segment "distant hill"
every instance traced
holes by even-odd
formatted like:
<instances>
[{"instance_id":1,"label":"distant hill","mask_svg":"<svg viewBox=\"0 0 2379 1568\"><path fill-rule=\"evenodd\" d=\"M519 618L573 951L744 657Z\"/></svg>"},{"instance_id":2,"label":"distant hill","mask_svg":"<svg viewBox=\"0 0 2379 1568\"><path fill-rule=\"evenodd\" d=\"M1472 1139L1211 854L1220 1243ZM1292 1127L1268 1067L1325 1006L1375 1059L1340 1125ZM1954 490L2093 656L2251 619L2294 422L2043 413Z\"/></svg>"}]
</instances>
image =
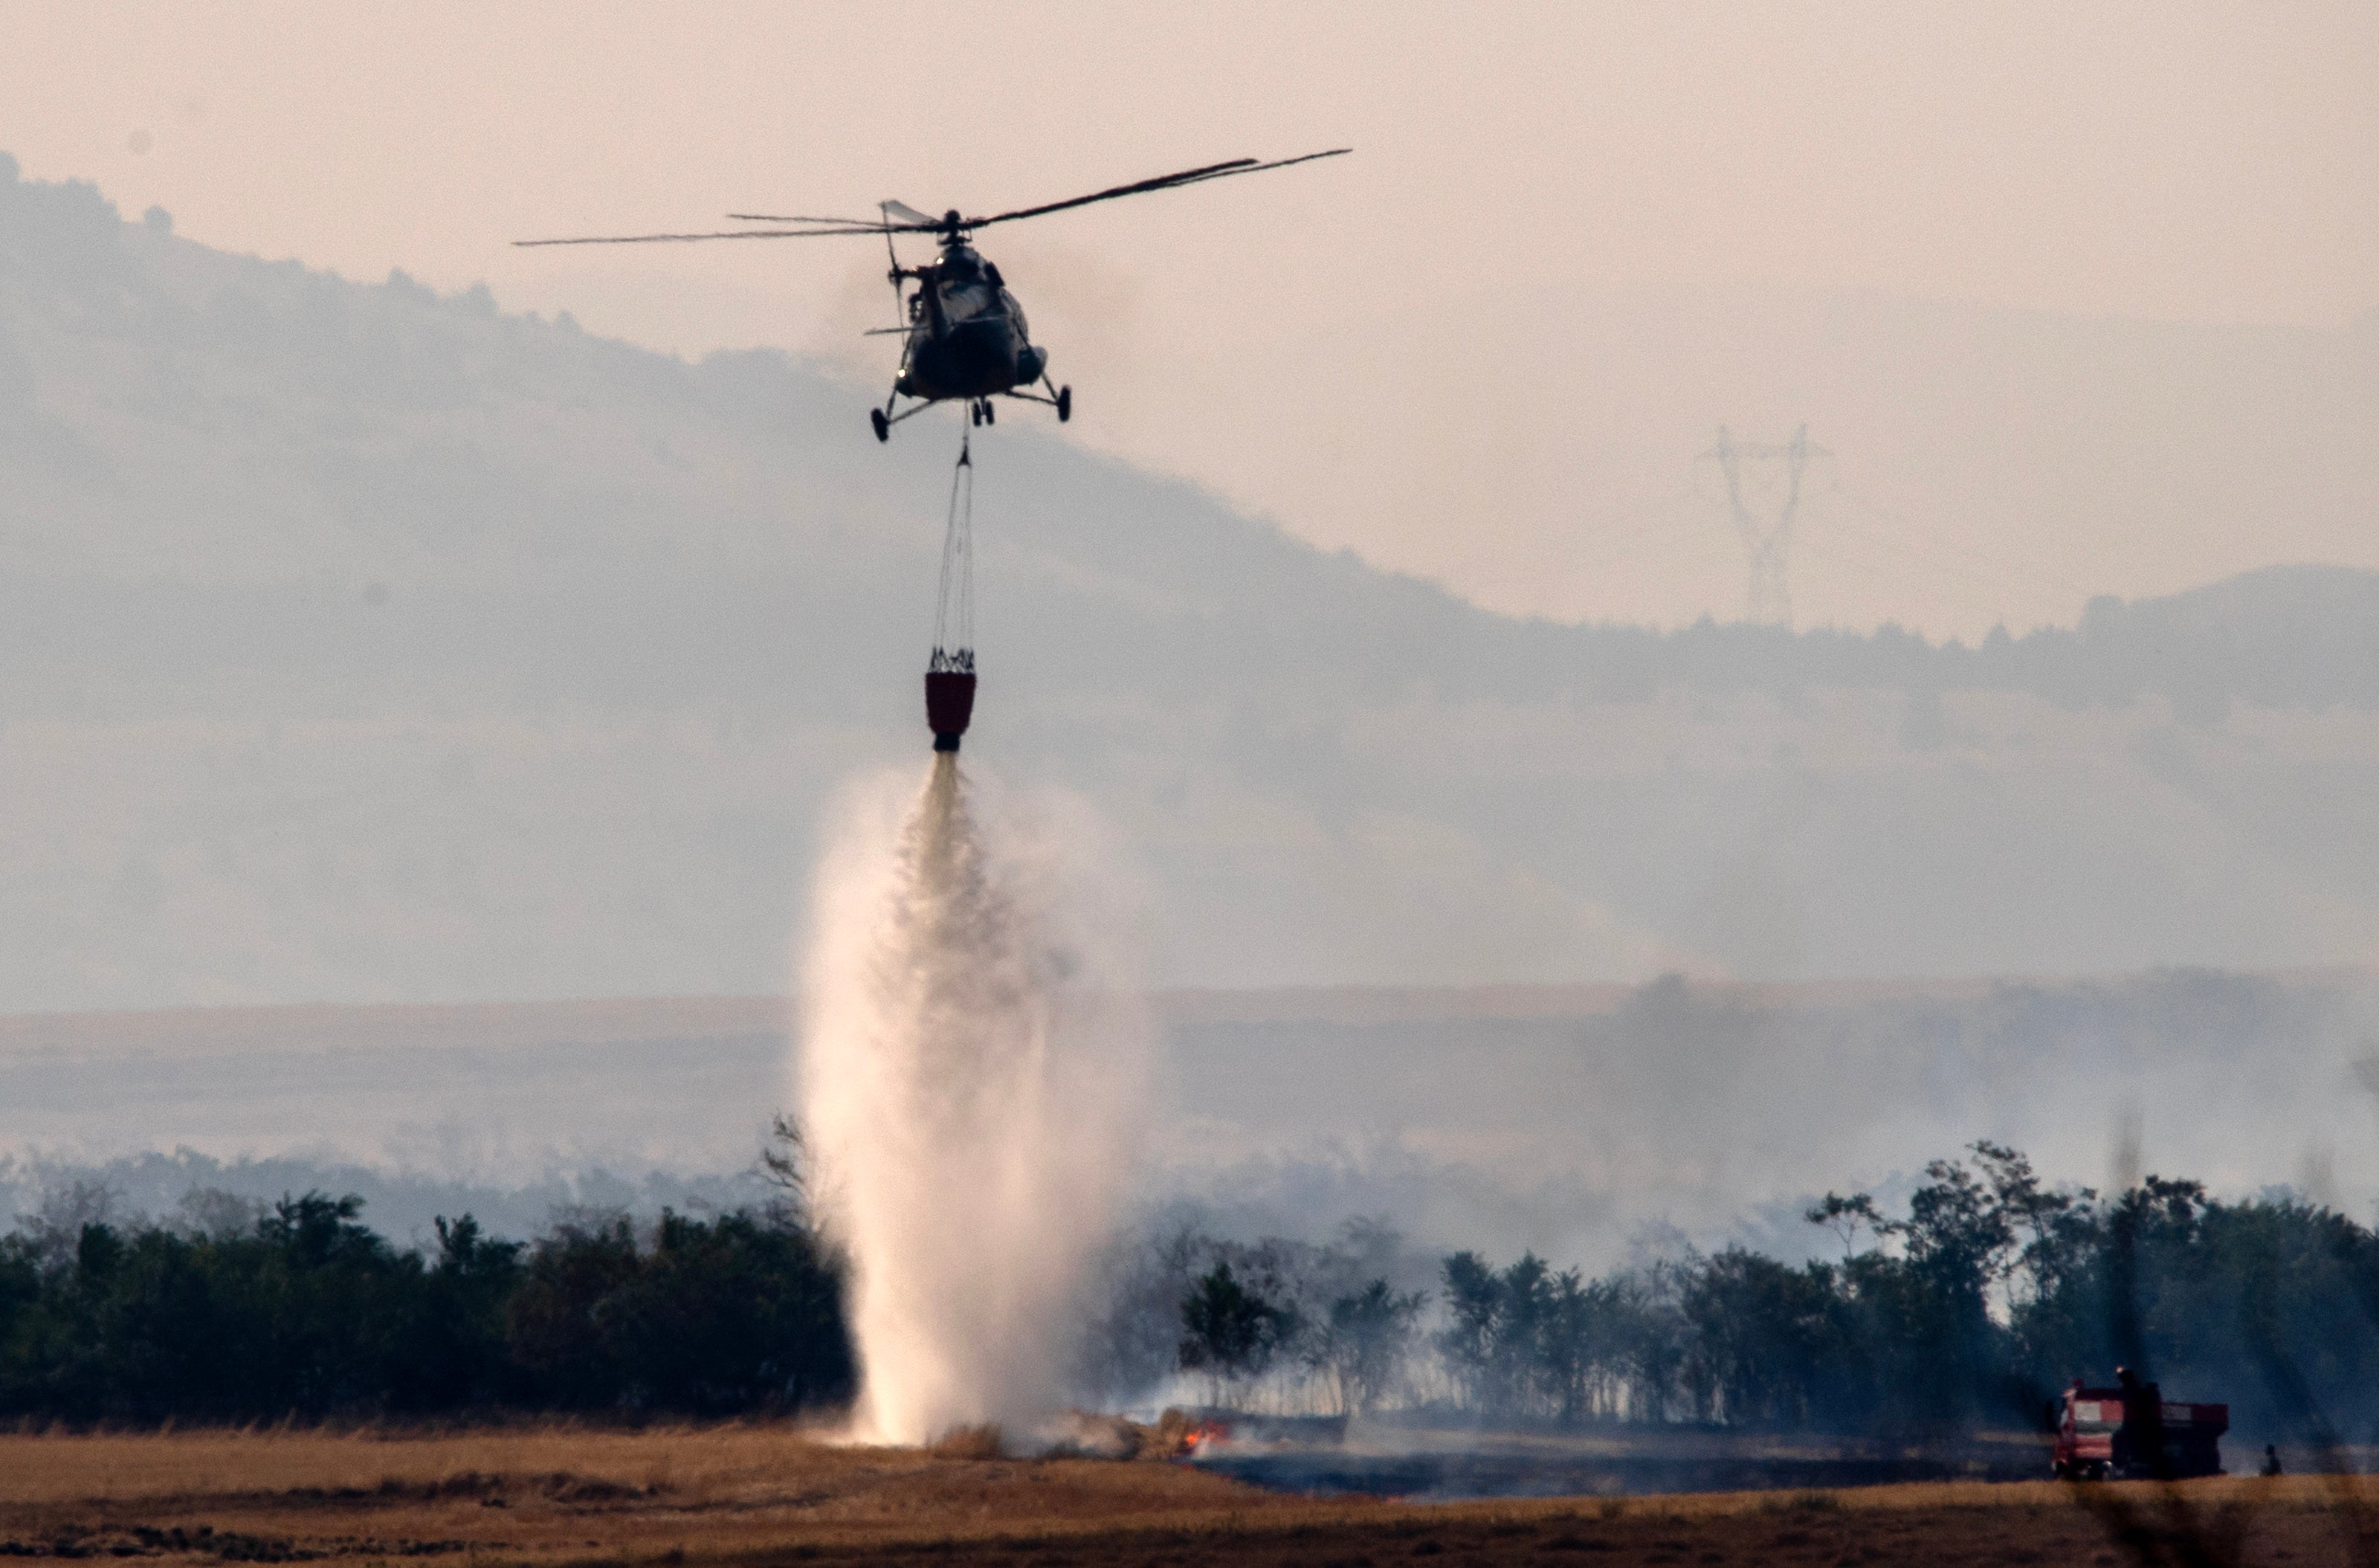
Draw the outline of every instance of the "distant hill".
<instances>
[{"instance_id":1,"label":"distant hill","mask_svg":"<svg viewBox=\"0 0 2379 1568\"><path fill-rule=\"evenodd\" d=\"M0 1008L776 991L826 802L854 773L922 757L918 693L950 450L926 420L876 448L847 388L774 353L679 362L407 282L358 283L178 240L163 213L127 223L89 187L26 185L0 160L0 749L11 827L0 844ZM2095 600L2077 626L1944 647L1888 628L1870 635L1703 624L1675 632L1516 621L1299 543L1199 493L1081 453L1037 428L999 428L979 443L980 637L987 674L970 759L1010 782L1086 795L1144 868L1160 978L1191 984L1630 980L1670 967L1747 976L1889 975L2361 961L2379 947L2379 573L2280 567L2160 600Z\"/></svg>"}]
</instances>

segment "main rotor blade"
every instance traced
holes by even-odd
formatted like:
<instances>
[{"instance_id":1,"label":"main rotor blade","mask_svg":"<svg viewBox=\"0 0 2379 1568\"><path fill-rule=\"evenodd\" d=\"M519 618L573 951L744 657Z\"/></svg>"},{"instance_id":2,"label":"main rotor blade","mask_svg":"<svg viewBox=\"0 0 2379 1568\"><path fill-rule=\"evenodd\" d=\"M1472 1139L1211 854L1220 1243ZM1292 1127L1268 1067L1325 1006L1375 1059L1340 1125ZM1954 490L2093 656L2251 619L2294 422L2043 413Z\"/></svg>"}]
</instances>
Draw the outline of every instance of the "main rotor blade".
<instances>
[{"instance_id":1,"label":"main rotor blade","mask_svg":"<svg viewBox=\"0 0 2379 1568\"><path fill-rule=\"evenodd\" d=\"M821 237L907 231L900 226L871 225L803 229L744 230L705 233L664 233L621 236L582 236L511 242L519 247L605 244L631 244L718 240L743 240L796 237Z\"/></svg>"},{"instance_id":2,"label":"main rotor blade","mask_svg":"<svg viewBox=\"0 0 2379 1568\"><path fill-rule=\"evenodd\" d=\"M1076 198L980 218L964 219L960 226L969 229L1049 213L1130 195L1174 188L1214 179L1279 168L1345 154L1352 149L1338 149L1272 162L1243 158L1146 179Z\"/></svg>"},{"instance_id":3,"label":"main rotor blade","mask_svg":"<svg viewBox=\"0 0 2379 1568\"><path fill-rule=\"evenodd\" d=\"M860 219L800 215L778 215L732 212L724 215L731 220L762 223L836 225L839 227L873 227L877 221Z\"/></svg>"},{"instance_id":4,"label":"main rotor blade","mask_svg":"<svg viewBox=\"0 0 2379 1568\"><path fill-rule=\"evenodd\" d=\"M730 213L737 221L824 224L814 228L746 230L703 233L663 233L619 236L579 236L512 242L521 247L602 244L631 244L945 232L946 223L892 199L881 204L888 218L898 216L901 222L867 223L861 221ZM961 218L954 227L965 231L1075 208L1126 196L1176 188L1223 177L1267 171L1343 155L1353 150L1343 148L1269 162L1242 158L1145 179L1075 198L978 218Z\"/></svg>"}]
</instances>

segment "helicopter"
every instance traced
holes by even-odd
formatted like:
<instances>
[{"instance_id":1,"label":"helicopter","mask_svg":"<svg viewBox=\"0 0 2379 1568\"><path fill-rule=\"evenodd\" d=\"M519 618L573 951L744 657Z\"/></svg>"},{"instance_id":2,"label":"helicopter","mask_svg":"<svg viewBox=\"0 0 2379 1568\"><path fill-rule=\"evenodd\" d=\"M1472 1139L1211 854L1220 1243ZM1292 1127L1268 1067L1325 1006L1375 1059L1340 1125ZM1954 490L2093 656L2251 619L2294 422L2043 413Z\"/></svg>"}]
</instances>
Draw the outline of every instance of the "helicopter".
<instances>
[{"instance_id":1,"label":"helicopter","mask_svg":"<svg viewBox=\"0 0 2379 1568\"><path fill-rule=\"evenodd\" d=\"M895 199L880 202L877 221L778 214L729 213L729 221L770 226L703 233L669 233L514 241L518 247L745 240L881 235L888 248L898 324L868 332L902 338L901 356L886 404L869 411L878 442L888 441L892 427L937 403L964 401L973 425L996 423L994 397L1006 396L1052 406L1062 424L1071 418L1071 389L1051 381L1046 349L1032 344L1024 312L996 265L970 243L975 230L1128 196L1169 189L1344 155L1344 148L1269 162L1241 158L1141 180L1065 199L975 218L950 208L937 219ZM935 261L904 267L894 242L899 235L933 235L939 247Z\"/></svg>"}]
</instances>

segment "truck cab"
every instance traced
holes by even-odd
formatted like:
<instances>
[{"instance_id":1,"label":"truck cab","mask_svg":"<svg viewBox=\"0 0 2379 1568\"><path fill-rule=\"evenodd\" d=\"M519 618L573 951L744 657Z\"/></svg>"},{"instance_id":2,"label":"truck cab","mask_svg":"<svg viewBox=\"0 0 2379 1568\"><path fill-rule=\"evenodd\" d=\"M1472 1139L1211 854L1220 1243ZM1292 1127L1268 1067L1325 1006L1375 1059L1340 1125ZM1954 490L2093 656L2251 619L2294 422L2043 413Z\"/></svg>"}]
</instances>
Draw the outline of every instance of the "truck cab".
<instances>
[{"instance_id":1,"label":"truck cab","mask_svg":"<svg viewBox=\"0 0 2379 1568\"><path fill-rule=\"evenodd\" d=\"M2228 1425L2228 1404L2165 1402L2156 1383L2125 1380L2117 1386L2089 1387L2076 1378L2059 1402L2053 1470L2059 1478L2086 1479L2122 1478L2182 1478L2223 1474L2217 1443Z\"/></svg>"}]
</instances>

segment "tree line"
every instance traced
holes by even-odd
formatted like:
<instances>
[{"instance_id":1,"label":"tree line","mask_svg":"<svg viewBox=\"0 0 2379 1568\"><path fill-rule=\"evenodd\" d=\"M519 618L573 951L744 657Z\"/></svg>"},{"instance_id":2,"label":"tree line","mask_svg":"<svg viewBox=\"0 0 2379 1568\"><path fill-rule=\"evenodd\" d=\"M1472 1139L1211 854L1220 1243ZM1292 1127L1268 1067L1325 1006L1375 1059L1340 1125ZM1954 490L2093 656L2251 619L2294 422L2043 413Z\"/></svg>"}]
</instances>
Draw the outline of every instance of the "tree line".
<instances>
[{"instance_id":1,"label":"tree line","mask_svg":"<svg viewBox=\"0 0 2379 1568\"><path fill-rule=\"evenodd\" d=\"M1265 1396L1286 1406L1359 1412L1395 1404L1440 1405L1484 1421L1704 1423L1839 1433L1910 1433L2035 1423L2072 1377L2104 1384L2119 1364L2162 1382L2169 1397L2229 1403L2239 1429L2317 1441L2364 1441L2379 1427L2379 1236L2342 1213L2288 1197L2220 1202L2199 1182L2147 1176L2117 1194L2044 1185L2021 1152L1986 1141L1928 1166L1902 1215L1888 1215L1869 1193L1827 1194L1805 1216L1836 1238L1841 1256L1792 1264L1736 1246L1588 1277L1528 1254L1502 1267L1467 1250L1441 1259L1428 1299L1375 1277L1352 1289L1314 1289L1311 1278L1344 1263L1309 1249L1302 1276L1286 1252L1209 1243L1180 1302L1178 1358L1225 1402Z\"/></svg>"},{"instance_id":2,"label":"tree line","mask_svg":"<svg viewBox=\"0 0 2379 1568\"><path fill-rule=\"evenodd\" d=\"M2317 1441L2363 1441L2379 1427L2379 1236L2335 1210L2284 1196L2223 1202L2196 1182L2146 1176L2116 1193L2046 1186L2020 1152L1984 1141L1930 1166L1899 1213L1865 1193L1830 1194L1808 1208L1834 1256L1793 1263L1733 1246L1588 1276L1528 1254L1502 1264L1470 1251L1417 1260L1384 1224L1359 1221L1329 1243L1227 1240L1179 1224L1117 1248L1102 1309L1082 1326L1080 1395L1117 1403L1165 1397L1349 1414L1410 1407L1498 1423L1701 1423L1841 1433L1910 1433L2030 1422L2072 1376L2101 1381L2125 1363L2180 1398L2228 1401L2240 1429ZM0 1418L236 1421L355 1414L450 1416L514 1411L709 1416L839 1407L856 1391L843 1259L804 1215L790 1140L769 1155L788 1200L715 1216L576 1217L525 1243L490 1237L468 1216L437 1222L435 1244L407 1250L367 1226L360 1199L308 1192L260 1210L219 1203L206 1223L30 1220L0 1240Z\"/></svg>"},{"instance_id":3,"label":"tree line","mask_svg":"<svg viewBox=\"0 0 2379 1568\"><path fill-rule=\"evenodd\" d=\"M359 1413L417 1417L510 1410L718 1415L846 1403L855 1386L838 1257L791 1212L763 1210L701 1219L667 1212L643 1233L624 1216L558 1226L530 1244L489 1238L469 1216L438 1221L435 1248L404 1251L360 1222L361 1200L313 1192L283 1199L247 1226L196 1233L153 1224L27 1225L0 1241L0 1415L87 1420L240 1421Z\"/></svg>"}]
</instances>

